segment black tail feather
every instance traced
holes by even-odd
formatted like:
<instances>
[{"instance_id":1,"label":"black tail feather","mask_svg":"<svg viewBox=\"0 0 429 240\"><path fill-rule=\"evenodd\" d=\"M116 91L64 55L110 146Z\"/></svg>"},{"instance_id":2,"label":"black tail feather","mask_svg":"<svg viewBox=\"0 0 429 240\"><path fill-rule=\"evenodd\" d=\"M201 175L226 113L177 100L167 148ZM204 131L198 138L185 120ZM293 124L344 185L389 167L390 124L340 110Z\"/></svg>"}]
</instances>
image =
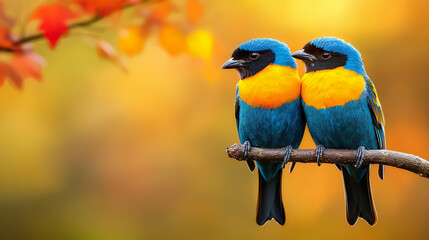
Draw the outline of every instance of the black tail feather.
<instances>
[{"instance_id":1,"label":"black tail feather","mask_svg":"<svg viewBox=\"0 0 429 240\"><path fill-rule=\"evenodd\" d=\"M259 171L259 191L258 195L257 216L256 220L257 224L261 226L265 224L269 220L273 218L281 225L285 225L285 213L282 200L281 185L282 169L280 169L278 173L267 183Z\"/></svg>"},{"instance_id":2,"label":"black tail feather","mask_svg":"<svg viewBox=\"0 0 429 240\"><path fill-rule=\"evenodd\" d=\"M373 203L370 184L369 175L369 168L365 173L363 177L359 182L354 179L347 171L344 166L340 166L342 171L345 190L346 204L347 220L350 225L354 225L358 219L360 217L366 220L369 225L374 225L377 220L376 211Z\"/></svg>"},{"instance_id":3,"label":"black tail feather","mask_svg":"<svg viewBox=\"0 0 429 240\"><path fill-rule=\"evenodd\" d=\"M252 160L247 160L246 163L247 161L247 165L250 171L253 172L255 168L255 162Z\"/></svg>"}]
</instances>

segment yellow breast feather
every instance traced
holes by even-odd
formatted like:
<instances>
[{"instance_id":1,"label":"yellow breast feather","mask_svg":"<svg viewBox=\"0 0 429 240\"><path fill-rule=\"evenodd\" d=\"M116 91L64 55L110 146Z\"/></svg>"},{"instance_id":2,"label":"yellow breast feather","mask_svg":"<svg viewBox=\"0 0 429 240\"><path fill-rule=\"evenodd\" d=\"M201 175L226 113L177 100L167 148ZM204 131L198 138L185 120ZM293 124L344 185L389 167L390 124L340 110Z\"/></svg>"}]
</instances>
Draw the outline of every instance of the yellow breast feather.
<instances>
[{"instance_id":1,"label":"yellow breast feather","mask_svg":"<svg viewBox=\"0 0 429 240\"><path fill-rule=\"evenodd\" d=\"M347 102L359 99L362 93L365 89L365 81L364 77L351 70L348 70L343 67L339 67L334 69L321 70L307 73L302 77L302 98L306 105L315 107L317 109L322 109L337 106L341 106L347 103Z\"/></svg>"},{"instance_id":2,"label":"yellow breast feather","mask_svg":"<svg viewBox=\"0 0 429 240\"><path fill-rule=\"evenodd\" d=\"M297 70L291 67L279 65L270 64L258 73L250 77L248 77L239 81L238 86L241 99L251 106L268 109L275 109L286 103L292 102L300 96L301 88L301 83Z\"/></svg>"}]
</instances>

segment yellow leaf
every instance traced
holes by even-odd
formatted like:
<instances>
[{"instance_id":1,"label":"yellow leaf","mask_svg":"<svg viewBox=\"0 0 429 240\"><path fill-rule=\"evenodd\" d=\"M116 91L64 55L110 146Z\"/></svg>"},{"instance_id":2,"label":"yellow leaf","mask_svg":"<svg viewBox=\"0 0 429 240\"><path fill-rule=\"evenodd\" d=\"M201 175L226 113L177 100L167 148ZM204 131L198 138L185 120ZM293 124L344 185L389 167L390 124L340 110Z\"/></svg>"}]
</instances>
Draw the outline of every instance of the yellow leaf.
<instances>
[{"instance_id":1,"label":"yellow leaf","mask_svg":"<svg viewBox=\"0 0 429 240\"><path fill-rule=\"evenodd\" d=\"M185 51L186 49L186 41L184 32L176 26L171 24L169 25L165 25L161 30L159 35L159 39L161 44L167 52L168 52L172 55L177 55Z\"/></svg>"},{"instance_id":2,"label":"yellow leaf","mask_svg":"<svg viewBox=\"0 0 429 240\"><path fill-rule=\"evenodd\" d=\"M119 47L121 51L130 56L134 56L140 53L143 49L143 48L145 41L145 37L143 33L142 35L141 29L137 26L131 26L121 29L119 32Z\"/></svg>"},{"instance_id":3,"label":"yellow leaf","mask_svg":"<svg viewBox=\"0 0 429 240\"><path fill-rule=\"evenodd\" d=\"M213 42L214 42L212 34L210 32L203 30L196 30L188 36L186 40L187 44L188 52L191 56L195 56L200 57L207 60L211 58L213 49Z\"/></svg>"}]
</instances>

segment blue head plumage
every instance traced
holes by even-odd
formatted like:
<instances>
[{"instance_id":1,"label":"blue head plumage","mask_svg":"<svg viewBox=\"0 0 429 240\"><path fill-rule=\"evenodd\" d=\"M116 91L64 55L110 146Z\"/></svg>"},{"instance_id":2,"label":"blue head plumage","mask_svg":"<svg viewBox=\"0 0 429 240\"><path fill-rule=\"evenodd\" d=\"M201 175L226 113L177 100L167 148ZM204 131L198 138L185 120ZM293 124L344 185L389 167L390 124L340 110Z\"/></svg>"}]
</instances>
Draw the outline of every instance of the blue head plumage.
<instances>
[{"instance_id":1,"label":"blue head plumage","mask_svg":"<svg viewBox=\"0 0 429 240\"><path fill-rule=\"evenodd\" d=\"M284 43L274 39L266 38L256 38L258 39L253 39L243 43L236 49L241 49L241 50L253 52L254 51L258 51L271 50L275 55L275 59L273 63L274 64L288 66L295 68L298 66L295 60L291 55L290 49L289 49L288 45Z\"/></svg>"},{"instance_id":2,"label":"blue head plumage","mask_svg":"<svg viewBox=\"0 0 429 240\"><path fill-rule=\"evenodd\" d=\"M336 52L347 56L347 61L343 68L354 71L360 75L367 76L365 69L363 64L361 55L357 49L350 44L341 39L333 37L322 37L311 40L309 43L313 45L326 51Z\"/></svg>"}]
</instances>

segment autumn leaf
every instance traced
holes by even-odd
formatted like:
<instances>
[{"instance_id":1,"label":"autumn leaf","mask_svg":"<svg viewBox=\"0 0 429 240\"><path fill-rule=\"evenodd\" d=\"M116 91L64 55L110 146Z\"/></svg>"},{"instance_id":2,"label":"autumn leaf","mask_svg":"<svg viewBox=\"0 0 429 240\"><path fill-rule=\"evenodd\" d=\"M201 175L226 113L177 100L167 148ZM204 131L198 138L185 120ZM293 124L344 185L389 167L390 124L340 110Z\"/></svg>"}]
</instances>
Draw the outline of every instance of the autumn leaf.
<instances>
[{"instance_id":1,"label":"autumn leaf","mask_svg":"<svg viewBox=\"0 0 429 240\"><path fill-rule=\"evenodd\" d=\"M3 83L5 78L8 77L11 81L13 85L20 89L22 88L23 79L19 74L10 64L2 62L0 62L0 71L3 78L1 79L3 85Z\"/></svg>"},{"instance_id":2,"label":"autumn leaf","mask_svg":"<svg viewBox=\"0 0 429 240\"><path fill-rule=\"evenodd\" d=\"M4 11L4 6L2 2L0 2L0 47L7 48L15 48L13 40L13 37L11 33L11 29L14 24L14 20L10 17L7 16Z\"/></svg>"},{"instance_id":3,"label":"autumn leaf","mask_svg":"<svg viewBox=\"0 0 429 240\"><path fill-rule=\"evenodd\" d=\"M194 25L198 23L200 21L204 14L204 7L200 1L198 0L187 0L186 6L187 10L187 17L189 22Z\"/></svg>"},{"instance_id":4,"label":"autumn leaf","mask_svg":"<svg viewBox=\"0 0 429 240\"><path fill-rule=\"evenodd\" d=\"M195 56L200 57L207 60L211 58L213 47L214 42L212 34L208 31L200 30L196 30L188 36L186 40L188 53L192 56Z\"/></svg>"},{"instance_id":5,"label":"autumn leaf","mask_svg":"<svg viewBox=\"0 0 429 240\"><path fill-rule=\"evenodd\" d=\"M0 62L0 86L4 84L6 78L10 79L11 83L17 87L21 89L23 85L23 80L28 77L34 78L41 82L42 78L41 68L45 63L44 59L40 56L33 52L20 52L14 54L10 62Z\"/></svg>"},{"instance_id":6,"label":"autumn leaf","mask_svg":"<svg viewBox=\"0 0 429 240\"><path fill-rule=\"evenodd\" d=\"M169 0L164 0L148 9L146 8L143 9L142 14L146 19L145 24L145 26L159 26L163 25L166 21L168 16L174 11L176 10L176 8L174 4Z\"/></svg>"},{"instance_id":7,"label":"autumn leaf","mask_svg":"<svg viewBox=\"0 0 429 240\"><path fill-rule=\"evenodd\" d=\"M125 72L127 72L127 70L124 62L122 58L120 58L116 51L111 45L111 44L97 37L87 36L88 41L96 46L97 53L100 57L108 60L118 66Z\"/></svg>"},{"instance_id":8,"label":"autumn leaf","mask_svg":"<svg viewBox=\"0 0 429 240\"><path fill-rule=\"evenodd\" d=\"M10 28L4 27L0 27L0 47L7 48L13 48L15 47L12 38L10 30Z\"/></svg>"},{"instance_id":9,"label":"autumn leaf","mask_svg":"<svg viewBox=\"0 0 429 240\"><path fill-rule=\"evenodd\" d=\"M111 44L101 39L97 36L91 35L83 35L83 40L84 38L87 42L96 47L96 51L98 55L98 56L111 62L118 66L127 74L127 70L125 64L123 60L118 54Z\"/></svg>"},{"instance_id":10,"label":"autumn leaf","mask_svg":"<svg viewBox=\"0 0 429 240\"><path fill-rule=\"evenodd\" d=\"M186 49L186 40L184 32L177 26L172 24L168 24L170 25L165 25L161 30L159 34L159 38L160 42L163 47L169 54L173 55L177 55L185 51Z\"/></svg>"},{"instance_id":11,"label":"autumn leaf","mask_svg":"<svg viewBox=\"0 0 429 240\"><path fill-rule=\"evenodd\" d=\"M140 27L136 26L132 26L121 29L119 32L119 36L118 40L121 51L130 56L134 56L138 54L142 51L146 38L145 34L143 34Z\"/></svg>"},{"instance_id":12,"label":"autumn leaf","mask_svg":"<svg viewBox=\"0 0 429 240\"><path fill-rule=\"evenodd\" d=\"M13 26L15 22L13 18L6 15L4 11L4 6L3 2L0 2L0 26L12 27Z\"/></svg>"},{"instance_id":13,"label":"autumn leaf","mask_svg":"<svg viewBox=\"0 0 429 240\"><path fill-rule=\"evenodd\" d=\"M0 86L2 86L4 84L5 80L5 76L1 68L1 64L0 66Z\"/></svg>"},{"instance_id":14,"label":"autumn leaf","mask_svg":"<svg viewBox=\"0 0 429 240\"><path fill-rule=\"evenodd\" d=\"M136 4L140 2L137 0L72 0L82 6L86 11L92 14L96 13L102 15L100 16L104 16L108 15L114 11L120 9L129 4Z\"/></svg>"},{"instance_id":15,"label":"autumn leaf","mask_svg":"<svg viewBox=\"0 0 429 240\"><path fill-rule=\"evenodd\" d=\"M24 53L15 53L10 63L10 66L15 69L15 70L21 77L22 78L30 77L40 81L42 80L42 66L45 65L45 60L40 56L33 52L28 52Z\"/></svg>"},{"instance_id":16,"label":"autumn leaf","mask_svg":"<svg viewBox=\"0 0 429 240\"><path fill-rule=\"evenodd\" d=\"M68 31L67 21L76 18L76 14L70 10L68 6L62 3L57 2L53 2L48 4L42 5L35 9L31 16L31 19L36 19L40 20L40 24L38 29L44 33L44 36L48 41L52 49L55 47L60 37L67 33Z\"/></svg>"}]
</instances>

